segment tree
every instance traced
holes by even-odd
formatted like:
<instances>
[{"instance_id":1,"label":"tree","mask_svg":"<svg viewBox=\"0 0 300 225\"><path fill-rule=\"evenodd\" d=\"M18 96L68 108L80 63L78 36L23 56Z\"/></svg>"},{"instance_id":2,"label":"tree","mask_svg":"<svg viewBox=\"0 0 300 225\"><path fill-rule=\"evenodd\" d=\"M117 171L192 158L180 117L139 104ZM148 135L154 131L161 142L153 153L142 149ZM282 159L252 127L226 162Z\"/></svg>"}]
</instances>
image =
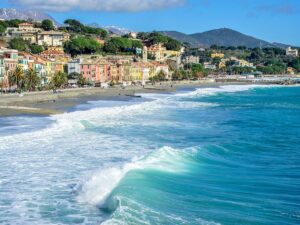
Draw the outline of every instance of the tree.
<instances>
[{"instance_id":1,"label":"tree","mask_svg":"<svg viewBox=\"0 0 300 225\"><path fill-rule=\"evenodd\" d=\"M27 22L25 20L14 19L6 21L7 25L7 27L18 27L20 23Z\"/></svg>"},{"instance_id":2,"label":"tree","mask_svg":"<svg viewBox=\"0 0 300 225\"><path fill-rule=\"evenodd\" d=\"M17 66L14 71L9 74L9 86L13 86L15 85L17 86L17 90L20 91L22 88L24 84L24 72L22 68L18 66Z\"/></svg>"},{"instance_id":3,"label":"tree","mask_svg":"<svg viewBox=\"0 0 300 225\"><path fill-rule=\"evenodd\" d=\"M81 74L79 74L77 84L79 87L83 87L83 86L88 84L88 82L85 77Z\"/></svg>"},{"instance_id":4,"label":"tree","mask_svg":"<svg viewBox=\"0 0 300 225\"><path fill-rule=\"evenodd\" d=\"M54 74L51 80L50 84L53 90L55 90L59 88L61 88L67 85L68 81L67 74L62 72L58 72Z\"/></svg>"},{"instance_id":5,"label":"tree","mask_svg":"<svg viewBox=\"0 0 300 225\"><path fill-rule=\"evenodd\" d=\"M179 51L181 48L181 43L178 41L173 39L169 39L167 43L165 43L165 48L166 46L167 50L172 50Z\"/></svg>"},{"instance_id":6,"label":"tree","mask_svg":"<svg viewBox=\"0 0 300 225\"><path fill-rule=\"evenodd\" d=\"M78 80L81 75L80 73L74 72L72 73L71 73L67 75L69 81L70 80Z\"/></svg>"},{"instance_id":7,"label":"tree","mask_svg":"<svg viewBox=\"0 0 300 225\"><path fill-rule=\"evenodd\" d=\"M64 49L65 51L73 56L80 54L91 54L101 50L102 47L95 39L83 37L76 37L78 38L73 38L73 39L64 43Z\"/></svg>"},{"instance_id":8,"label":"tree","mask_svg":"<svg viewBox=\"0 0 300 225\"><path fill-rule=\"evenodd\" d=\"M141 40L146 40L148 38L148 34L144 32L140 32L137 34L137 38Z\"/></svg>"},{"instance_id":9,"label":"tree","mask_svg":"<svg viewBox=\"0 0 300 225\"><path fill-rule=\"evenodd\" d=\"M70 32L78 33L83 34L89 34L98 36L102 38L106 38L108 36L108 32L105 30L101 28L97 28L88 26L86 26L79 21L78 20L70 19L66 19L64 23L69 26L64 28Z\"/></svg>"},{"instance_id":10,"label":"tree","mask_svg":"<svg viewBox=\"0 0 300 225\"><path fill-rule=\"evenodd\" d=\"M54 25L52 20L46 19L42 21L41 26L45 31L50 31L55 29Z\"/></svg>"},{"instance_id":11,"label":"tree","mask_svg":"<svg viewBox=\"0 0 300 225\"><path fill-rule=\"evenodd\" d=\"M113 37L105 43L103 50L106 52L112 53L123 52L131 52L133 53L136 48L143 48L143 44L138 40L134 40L122 37Z\"/></svg>"},{"instance_id":12,"label":"tree","mask_svg":"<svg viewBox=\"0 0 300 225\"><path fill-rule=\"evenodd\" d=\"M6 30L6 26L5 26L2 24L0 24L0 34L3 34Z\"/></svg>"},{"instance_id":13,"label":"tree","mask_svg":"<svg viewBox=\"0 0 300 225\"><path fill-rule=\"evenodd\" d=\"M41 80L39 76L38 75L37 71L33 69L30 69L26 71L24 80L25 82L25 88L30 91L34 91L39 84L40 84Z\"/></svg>"},{"instance_id":14,"label":"tree","mask_svg":"<svg viewBox=\"0 0 300 225\"><path fill-rule=\"evenodd\" d=\"M166 75L164 71L162 69L157 75L150 78L150 81L165 81L166 79Z\"/></svg>"},{"instance_id":15,"label":"tree","mask_svg":"<svg viewBox=\"0 0 300 225\"><path fill-rule=\"evenodd\" d=\"M207 71L205 70L201 64L187 64L186 66L185 64L185 69L190 69L191 73L189 74L191 75L186 78L192 78L196 79L201 78L207 75Z\"/></svg>"},{"instance_id":16,"label":"tree","mask_svg":"<svg viewBox=\"0 0 300 225\"><path fill-rule=\"evenodd\" d=\"M38 54L44 51L44 47L36 44L31 44L29 45L30 51L30 52L34 54Z\"/></svg>"},{"instance_id":17,"label":"tree","mask_svg":"<svg viewBox=\"0 0 300 225\"><path fill-rule=\"evenodd\" d=\"M19 51L29 51L28 42L24 40L21 38L16 38L12 39L9 43L9 47L12 49L15 49Z\"/></svg>"}]
</instances>

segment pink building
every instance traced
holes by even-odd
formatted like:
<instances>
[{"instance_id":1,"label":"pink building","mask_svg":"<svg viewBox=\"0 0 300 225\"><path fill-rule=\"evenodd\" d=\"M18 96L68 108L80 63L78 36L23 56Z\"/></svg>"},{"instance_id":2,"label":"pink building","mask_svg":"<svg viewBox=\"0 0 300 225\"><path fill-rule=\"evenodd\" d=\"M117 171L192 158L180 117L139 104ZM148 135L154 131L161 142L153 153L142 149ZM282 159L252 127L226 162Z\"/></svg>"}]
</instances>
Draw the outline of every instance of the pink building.
<instances>
[{"instance_id":1,"label":"pink building","mask_svg":"<svg viewBox=\"0 0 300 225\"><path fill-rule=\"evenodd\" d=\"M81 73L86 79L91 81L95 84L106 82L108 79L108 67L107 63L103 62L88 60L84 60L80 65L80 69Z\"/></svg>"}]
</instances>

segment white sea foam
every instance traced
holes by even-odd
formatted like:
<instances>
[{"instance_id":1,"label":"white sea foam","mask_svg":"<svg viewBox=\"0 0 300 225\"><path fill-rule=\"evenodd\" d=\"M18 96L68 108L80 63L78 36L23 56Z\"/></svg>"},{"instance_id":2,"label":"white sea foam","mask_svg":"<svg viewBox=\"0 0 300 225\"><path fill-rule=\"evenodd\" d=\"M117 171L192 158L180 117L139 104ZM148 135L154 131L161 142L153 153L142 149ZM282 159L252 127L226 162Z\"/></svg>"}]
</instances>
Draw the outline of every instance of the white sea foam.
<instances>
[{"instance_id":1,"label":"white sea foam","mask_svg":"<svg viewBox=\"0 0 300 225\"><path fill-rule=\"evenodd\" d=\"M118 106L100 107L82 111L78 111L56 115L51 117L54 122L50 127L36 131L27 133L7 135L7 136L0 137L0 142L3 143L0 148L6 148L15 142L22 141L22 143L31 142L32 140L36 140L48 142L50 137L52 138L69 133L76 133L80 130L87 129L81 121L88 121L92 124L102 125L103 124L109 124L112 126L121 124L125 121L133 121L140 117L159 111L170 108L181 108L185 109L203 107L214 107L219 105L212 103L207 103L183 101L177 98L190 97L213 95L224 92L236 92L245 91L254 88L260 88L271 87L268 85L225 85L220 87L210 88L200 88L190 92L174 94L144 94L144 97L154 99L154 101L137 103L126 105L118 104ZM97 103L93 102L94 106Z\"/></svg>"},{"instance_id":2,"label":"white sea foam","mask_svg":"<svg viewBox=\"0 0 300 225\"><path fill-rule=\"evenodd\" d=\"M87 203L93 205L100 205L104 204L106 200L109 195L116 187L128 172L135 170L141 170L145 169L158 170L165 172L172 173L181 173L186 171L186 164L184 156L186 154L195 154L192 151L189 153L183 151L179 151L169 147L164 147L152 153L146 157L135 159L128 163L120 167L115 167L103 169L97 173L96 173L87 181L83 185L77 200L82 203Z\"/></svg>"},{"instance_id":3,"label":"white sea foam","mask_svg":"<svg viewBox=\"0 0 300 225\"><path fill-rule=\"evenodd\" d=\"M265 88L276 87L276 85L254 85L250 84L252 85L223 85L219 87L199 88L198 87L195 91L184 93L180 93L175 95L177 96L184 97L189 97L208 96L215 95L221 93L229 93L246 91L251 89L258 88Z\"/></svg>"}]
</instances>

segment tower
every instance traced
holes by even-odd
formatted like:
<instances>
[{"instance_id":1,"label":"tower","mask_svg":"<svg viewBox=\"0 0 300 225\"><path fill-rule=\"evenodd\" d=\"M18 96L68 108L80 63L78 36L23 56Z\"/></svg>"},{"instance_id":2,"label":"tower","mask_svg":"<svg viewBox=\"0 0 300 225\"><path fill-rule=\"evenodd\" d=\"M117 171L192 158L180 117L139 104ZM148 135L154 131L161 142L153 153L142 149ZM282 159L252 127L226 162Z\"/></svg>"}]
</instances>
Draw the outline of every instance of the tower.
<instances>
[{"instance_id":1,"label":"tower","mask_svg":"<svg viewBox=\"0 0 300 225\"><path fill-rule=\"evenodd\" d=\"M143 62L145 62L145 64L148 60L148 48L145 46L144 45L143 52Z\"/></svg>"}]
</instances>

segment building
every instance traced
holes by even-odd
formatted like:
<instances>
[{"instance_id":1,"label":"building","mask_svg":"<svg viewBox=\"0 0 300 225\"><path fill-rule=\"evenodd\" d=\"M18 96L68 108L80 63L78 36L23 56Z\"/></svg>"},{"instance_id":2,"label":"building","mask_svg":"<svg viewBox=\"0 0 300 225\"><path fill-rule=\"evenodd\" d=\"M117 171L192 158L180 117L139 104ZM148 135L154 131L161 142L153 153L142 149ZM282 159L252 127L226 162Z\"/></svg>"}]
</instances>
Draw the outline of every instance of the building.
<instances>
[{"instance_id":1,"label":"building","mask_svg":"<svg viewBox=\"0 0 300 225\"><path fill-rule=\"evenodd\" d=\"M230 61L233 62L233 66L236 67L246 67L255 68L254 64L247 61L246 60L238 59L236 57L232 57L231 56Z\"/></svg>"},{"instance_id":2,"label":"building","mask_svg":"<svg viewBox=\"0 0 300 225\"><path fill-rule=\"evenodd\" d=\"M294 57L298 57L298 50L297 49L293 49L290 47L289 46L286 50L286 55Z\"/></svg>"},{"instance_id":3,"label":"building","mask_svg":"<svg viewBox=\"0 0 300 225\"><path fill-rule=\"evenodd\" d=\"M225 57L224 53L212 53L211 56L211 58L221 58L221 59Z\"/></svg>"},{"instance_id":4,"label":"building","mask_svg":"<svg viewBox=\"0 0 300 225\"><path fill-rule=\"evenodd\" d=\"M8 78L11 73L14 72L18 64L18 51L16 50L4 48L1 48L0 51L0 77L1 85L3 88L7 88L9 85Z\"/></svg>"},{"instance_id":5,"label":"building","mask_svg":"<svg viewBox=\"0 0 300 225\"><path fill-rule=\"evenodd\" d=\"M39 28L34 28L33 24L31 23L20 23L18 27L8 27L5 32L4 35L5 38L9 40L15 38L21 38L35 44L37 43L37 33L43 30Z\"/></svg>"},{"instance_id":6,"label":"building","mask_svg":"<svg viewBox=\"0 0 300 225\"><path fill-rule=\"evenodd\" d=\"M200 60L199 56L195 56L192 55L184 57L183 62L183 63L188 64L197 64L201 61Z\"/></svg>"},{"instance_id":7,"label":"building","mask_svg":"<svg viewBox=\"0 0 300 225\"><path fill-rule=\"evenodd\" d=\"M35 28L32 23L20 23L18 27L17 28L13 27L8 27L5 32L4 37L7 41L14 38L21 38L25 40L30 42L31 44L35 44L49 46L62 46L64 42L69 40L71 36L67 33L56 31L43 31L43 30L39 28Z\"/></svg>"},{"instance_id":8,"label":"building","mask_svg":"<svg viewBox=\"0 0 300 225\"><path fill-rule=\"evenodd\" d=\"M84 78L90 82L96 84L94 85L99 84L112 80L113 77L117 76L118 71L116 67L113 67L109 65L106 61L100 60L87 59L83 59L80 64L80 71Z\"/></svg>"},{"instance_id":9,"label":"building","mask_svg":"<svg viewBox=\"0 0 300 225\"><path fill-rule=\"evenodd\" d=\"M70 39L70 35L67 33L56 31L42 31L37 34L37 43L38 45L49 46L54 46L54 47L58 46L62 46L64 45L62 44Z\"/></svg>"},{"instance_id":10,"label":"building","mask_svg":"<svg viewBox=\"0 0 300 225\"><path fill-rule=\"evenodd\" d=\"M216 70L217 69L216 65L212 64L208 62L206 62L205 61L204 66L205 69Z\"/></svg>"},{"instance_id":11,"label":"building","mask_svg":"<svg viewBox=\"0 0 300 225\"><path fill-rule=\"evenodd\" d=\"M63 58L65 63L66 59L67 60L66 64L69 60L70 56L64 53L64 51L62 47L48 47L48 49L40 53L40 56L45 58L48 59L52 59Z\"/></svg>"},{"instance_id":12,"label":"building","mask_svg":"<svg viewBox=\"0 0 300 225\"><path fill-rule=\"evenodd\" d=\"M149 75L151 76L149 77L151 77L155 76L161 72L163 72L165 75L166 79L170 79L171 77L170 78L169 66L167 64L163 64L158 62L152 62L150 63L152 68L153 73Z\"/></svg>"},{"instance_id":13,"label":"building","mask_svg":"<svg viewBox=\"0 0 300 225\"><path fill-rule=\"evenodd\" d=\"M226 68L226 61L225 60L221 60L218 66L219 70L220 69Z\"/></svg>"},{"instance_id":14,"label":"building","mask_svg":"<svg viewBox=\"0 0 300 225\"><path fill-rule=\"evenodd\" d=\"M83 60L79 58L77 59L73 59L68 62L68 74L75 73L76 73L80 74L81 72L80 65L82 61Z\"/></svg>"},{"instance_id":15,"label":"building","mask_svg":"<svg viewBox=\"0 0 300 225\"><path fill-rule=\"evenodd\" d=\"M137 37L137 33L135 32L129 32L128 35L130 38L136 39Z\"/></svg>"},{"instance_id":16,"label":"building","mask_svg":"<svg viewBox=\"0 0 300 225\"><path fill-rule=\"evenodd\" d=\"M147 50L148 54L148 58L150 58L156 61L163 62L168 59L172 58L176 58L181 55L181 52L179 51L167 50L166 47L162 46L164 45L160 43L159 44L155 44L151 46L146 49L144 49L144 51Z\"/></svg>"}]
</instances>

